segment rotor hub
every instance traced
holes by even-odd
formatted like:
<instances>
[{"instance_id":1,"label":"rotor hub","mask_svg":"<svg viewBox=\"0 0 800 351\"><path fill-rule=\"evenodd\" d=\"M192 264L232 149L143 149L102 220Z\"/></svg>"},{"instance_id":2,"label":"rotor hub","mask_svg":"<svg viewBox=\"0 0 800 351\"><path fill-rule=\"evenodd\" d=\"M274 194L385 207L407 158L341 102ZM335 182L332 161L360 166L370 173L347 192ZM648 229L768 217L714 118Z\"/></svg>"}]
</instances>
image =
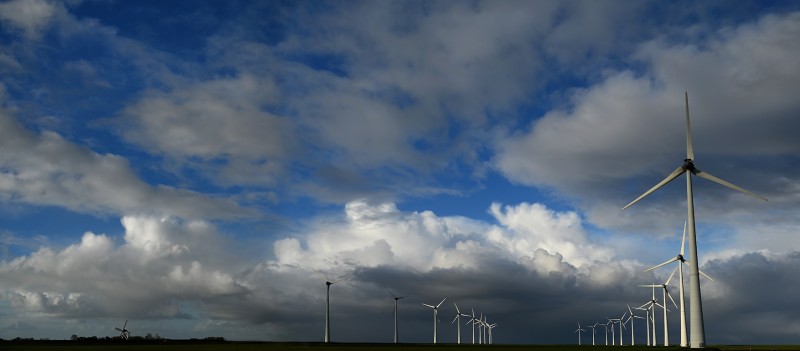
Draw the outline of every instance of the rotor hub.
<instances>
[{"instance_id":1,"label":"rotor hub","mask_svg":"<svg viewBox=\"0 0 800 351\"><path fill-rule=\"evenodd\" d=\"M695 168L694 164L692 159L685 159L682 168L687 171L694 172Z\"/></svg>"}]
</instances>

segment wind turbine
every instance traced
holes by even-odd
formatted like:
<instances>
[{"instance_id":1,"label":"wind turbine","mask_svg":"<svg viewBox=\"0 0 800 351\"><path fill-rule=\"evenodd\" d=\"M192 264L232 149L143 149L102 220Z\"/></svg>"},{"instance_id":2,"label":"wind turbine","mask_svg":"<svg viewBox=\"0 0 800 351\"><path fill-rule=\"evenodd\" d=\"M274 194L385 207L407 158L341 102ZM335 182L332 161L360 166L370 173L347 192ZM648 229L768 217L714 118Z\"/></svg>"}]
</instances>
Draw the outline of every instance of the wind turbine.
<instances>
[{"instance_id":1,"label":"wind turbine","mask_svg":"<svg viewBox=\"0 0 800 351\"><path fill-rule=\"evenodd\" d=\"M656 346L657 342L656 330L656 326L654 318L655 312L655 306L664 308L666 307L658 303L655 297L655 290L656 289L652 288L652 295L651 300L647 302L638 308L646 308L649 313L649 319L652 325L652 346ZM648 331L648 339L649 337L649 329ZM647 287L651 287L649 284Z\"/></svg>"},{"instance_id":2,"label":"wind turbine","mask_svg":"<svg viewBox=\"0 0 800 351\"><path fill-rule=\"evenodd\" d=\"M610 319L606 317L607 321L608 320L607 324L610 324L611 336L612 344L611 344L612 346L616 345L616 339L614 327L614 320Z\"/></svg>"},{"instance_id":3,"label":"wind turbine","mask_svg":"<svg viewBox=\"0 0 800 351\"><path fill-rule=\"evenodd\" d=\"M605 345L608 346L608 323L601 323L597 322L595 323L601 325L604 327L605 335Z\"/></svg>"},{"instance_id":4,"label":"wind turbine","mask_svg":"<svg viewBox=\"0 0 800 351\"><path fill-rule=\"evenodd\" d=\"M128 320L126 320L122 328L115 327L115 330L120 332L120 337L123 339L128 340L130 336L130 333L126 328Z\"/></svg>"},{"instance_id":5,"label":"wind turbine","mask_svg":"<svg viewBox=\"0 0 800 351\"><path fill-rule=\"evenodd\" d=\"M686 142L687 156L682 165L677 168L663 180L639 197L621 209L622 211L681 175L686 173L687 203L687 211L689 235L689 243L692 260L689 267L690 295L691 348L704 348L706 344L705 339L704 326L699 275L699 262L697 246L693 197L693 192L691 175L693 174L762 200L767 201L765 197L761 196L700 170L695 167L694 162L695 157L692 144L688 103L688 92L685 92L686 130Z\"/></svg>"},{"instance_id":6,"label":"wind turbine","mask_svg":"<svg viewBox=\"0 0 800 351\"><path fill-rule=\"evenodd\" d=\"M472 344L475 344L475 321L476 321L474 312L474 308L473 307L471 311L472 313L471 318L469 322L466 323L471 324L472 332Z\"/></svg>"},{"instance_id":7,"label":"wind turbine","mask_svg":"<svg viewBox=\"0 0 800 351\"><path fill-rule=\"evenodd\" d=\"M324 342L329 344L330 340L330 287L334 284L348 278L350 276L345 276L338 279L332 281L326 276L319 271L316 271L325 279L326 289L326 312L325 329Z\"/></svg>"},{"instance_id":8,"label":"wind turbine","mask_svg":"<svg viewBox=\"0 0 800 351\"><path fill-rule=\"evenodd\" d=\"M404 296L396 296L387 288L385 288L390 294L394 299L395 303L394 304L394 343L398 343L399 339L398 338L398 300L399 300L406 297Z\"/></svg>"},{"instance_id":9,"label":"wind turbine","mask_svg":"<svg viewBox=\"0 0 800 351\"><path fill-rule=\"evenodd\" d=\"M680 313L681 338L680 347L688 347L685 307L684 290L684 286L683 265L686 261L684 257L684 253L686 234L687 223L685 221L680 251L677 256L665 262L645 270L645 272L658 268L673 262L678 262L678 266L676 268L679 273L679 299L680 305L679 307ZM666 284L667 284L672 277L671 275ZM672 272L673 276L675 271Z\"/></svg>"},{"instance_id":10,"label":"wind turbine","mask_svg":"<svg viewBox=\"0 0 800 351\"><path fill-rule=\"evenodd\" d=\"M454 305L456 309L456 315L454 319L451 323L451 324L456 322L458 331L457 334L457 343L461 345L461 331L460 316L469 317L471 316L461 313L456 303L454 301Z\"/></svg>"},{"instance_id":11,"label":"wind turbine","mask_svg":"<svg viewBox=\"0 0 800 351\"><path fill-rule=\"evenodd\" d=\"M498 323L494 323L490 325L487 325L488 330L488 334L489 340L488 344L493 344L492 330L498 325Z\"/></svg>"},{"instance_id":12,"label":"wind turbine","mask_svg":"<svg viewBox=\"0 0 800 351\"><path fill-rule=\"evenodd\" d=\"M624 326L625 323L622 321L627 313L628 312L624 312L622 316L618 319L618 322L620 326L619 331L619 341L620 339L619 345L621 346L625 345L623 343L623 334L622 330Z\"/></svg>"},{"instance_id":13,"label":"wind turbine","mask_svg":"<svg viewBox=\"0 0 800 351\"><path fill-rule=\"evenodd\" d=\"M574 333L577 333L578 335L578 345L581 345L581 332L586 332L586 330L582 329L579 322L578 323L578 329L576 329Z\"/></svg>"},{"instance_id":14,"label":"wind turbine","mask_svg":"<svg viewBox=\"0 0 800 351\"><path fill-rule=\"evenodd\" d=\"M587 327L592 329L592 345L595 346L595 340L596 328L598 324L597 322L593 325L587 325Z\"/></svg>"},{"instance_id":15,"label":"wind turbine","mask_svg":"<svg viewBox=\"0 0 800 351\"><path fill-rule=\"evenodd\" d=\"M421 304L423 305L432 308L434 313L433 316L433 321L434 325L433 332L433 343L436 344L437 342L437 331L438 313L438 309L441 305L446 299L445 297L440 303L435 306L423 303Z\"/></svg>"},{"instance_id":16,"label":"wind turbine","mask_svg":"<svg viewBox=\"0 0 800 351\"><path fill-rule=\"evenodd\" d=\"M669 297L675 307L678 308L678 307L674 300L669 293L668 288L667 290L667 285L672 277L672 274L665 283L660 285L640 285L640 287L662 288L663 294L663 302ZM667 313L668 311L666 307L666 301L663 306L661 306L663 310L664 322L664 346L669 346L668 322Z\"/></svg>"},{"instance_id":17,"label":"wind turbine","mask_svg":"<svg viewBox=\"0 0 800 351\"><path fill-rule=\"evenodd\" d=\"M634 334L635 336L634 330L635 318L645 319L644 318L644 317L634 315L633 311L632 310L628 304L629 317L628 320L631 324L631 346L635 346L635 339Z\"/></svg>"},{"instance_id":18,"label":"wind turbine","mask_svg":"<svg viewBox=\"0 0 800 351\"><path fill-rule=\"evenodd\" d=\"M649 308L646 308L638 307L635 309L645 310L646 314L645 320L646 322L646 344L647 346L651 346L650 327L650 323L651 321L650 316L650 312Z\"/></svg>"}]
</instances>

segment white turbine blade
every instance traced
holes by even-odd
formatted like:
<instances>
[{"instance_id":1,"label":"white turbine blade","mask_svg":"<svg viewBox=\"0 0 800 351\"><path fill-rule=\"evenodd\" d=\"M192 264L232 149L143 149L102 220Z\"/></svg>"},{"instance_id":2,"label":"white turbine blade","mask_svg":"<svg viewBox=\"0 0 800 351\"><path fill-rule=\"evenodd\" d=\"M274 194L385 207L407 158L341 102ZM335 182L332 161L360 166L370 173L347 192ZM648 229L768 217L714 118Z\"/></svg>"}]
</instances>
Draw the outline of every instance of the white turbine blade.
<instances>
[{"instance_id":1,"label":"white turbine blade","mask_svg":"<svg viewBox=\"0 0 800 351\"><path fill-rule=\"evenodd\" d=\"M664 285L668 285L671 280L674 276L676 272L680 267L679 265L675 267L667 280L664 284Z\"/></svg>"},{"instance_id":2,"label":"white turbine blade","mask_svg":"<svg viewBox=\"0 0 800 351\"><path fill-rule=\"evenodd\" d=\"M761 196L724 180L712 175L708 173L695 168L693 172L695 175L712 181L751 196L764 201L769 201L766 197Z\"/></svg>"},{"instance_id":3,"label":"white turbine blade","mask_svg":"<svg viewBox=\"0 0 800 351\"><path fill-rule=\"evenodd\" d=\"M686 131L687 153L687 159L694 160L694 153L692 143L691 135L690 120L688 104L688 92L685 92L685 100L686 122Z\"/></svg>"},{"instance_id":4,"label":"white turbine blade","mask_svg":"<svg viewBox=\"0 0 800 351\"><path fill-rule=\"evenodd\" d=\"M633 313L631 308L630 305L627 305L628 310L631 316L633 316Z\"/></svg>"},{"instance_id":5,"label":"white turbine blade","mask_svg":"<svg viewBox=\"0 0 800 351\"><path fill-rule=\"evenodd\" d=\"M707 278L712 281L713 281L715 280L701 270L699 270L699 273L706 277Z\"/></svg>"},{"instance_id":6,"label":"white turbine blade","mask_svg":"<svg viewBox=\"0 0 800 351\"><path fill-rule=\"evenodd\" d=\"M645 270L643 271L646 272L647 272L661 267L668 264L676 261L679 260L678 257L674 257L674 258L652 267Z\"/></svg>"},{"instance_id":7,"label":"white turbine blade","mask_svg":"<svg viewBox=\"0 0 800 351\"><path fill-rule=\"evenodd\" d=\"M456 309L457 313L458 314L460 315L461 313L456 303L454 301L454 305Z\"/></svg>"},{"instance_id":8,"label":"white turbine blade","mask_svg":"<svg viewBox=\"0 0 800 351\"><path fill-rule=\"evenodd\" d=\"M657 303L653 303L657 306L662 308L666 308L664 306L656 302Z\"/></svg>"},{"instance_id":9,"label":"white turbine blade","mask_svg":"<svg viewBox=\"0 0 800 351\"><path fill-rule=\"evenodd\" d=\"M682 256L684 255L684 251L686 235L687 225L687 221L685 221L684 229L683 234L681 246L680 255Z\"/></svg>"},{"instance_id":10,"label":"white turbine blade","mask_svg":"<svg viewBox=\"0 0 800 351\"><path fill-rule=\"evenodd\" d=\"M664 179L642 195L621 209L620 211L624 210L648 195L671 181L679 176L685 172L684 167L680 166Z\"/></svg>"},{"instance_id":11,"label":"white turbine blade","mask_svg":"<svg viewBox=\"0 0 800 351\"><path fill-rule=\"evenodd\" d=\"M123 330L117 327L113 328L117 331L118 331L122 332Z\"/></svg>"},{"instance_id":12,"label":"white turbine blade","mask_svg":"<svg viewBox=\"0 0 800 351\"><path fill-rule=\"evenodd\" d=\"M675 301L674 300L669 292L667 290L667 296L668 296L670 300L676 308L679 308Z\"/></svg>"},{"instance_id":13,"label":"white turbine blade","mask_svg":"<svg viewBox=\"0 0 800 351\"><path fill-rule=\"evenodd\" d=\"M432 308L434 308L436 307L428 304L422 303L422 305Z\"/></svg>"},{"instance_id":14,"label":"white turbine blade","mask_svg":"<svg viewBox=\"0 0 800 351\"><path fill-rule=\"evenodd\" d=\"M650 287L652 288L659 287L659 288L663 286L659 285L639 285L639 287Z\"/></svg>"},{"instance_id":15,"label":"white turbine blade","mask_svg":"<svg viewBox=\"0 0 800 351\"><path fill-rule=\"evenodd\" d=\"M436 308L438 308L446 299L447 298L443 299L440 303L436 305Z\"/></svg>"},{"instance_id":16,"label":"white turbine blade","mask_svg":"<svg viewBox=\"0 0 800 351\"><path fill-rule=\"evenodd\" d=\"M455 323L456 321L456 320L461 316L457 315L456 316L453 320L452 322L451 320L451 324Z\"/></svg>"}]
</instances>

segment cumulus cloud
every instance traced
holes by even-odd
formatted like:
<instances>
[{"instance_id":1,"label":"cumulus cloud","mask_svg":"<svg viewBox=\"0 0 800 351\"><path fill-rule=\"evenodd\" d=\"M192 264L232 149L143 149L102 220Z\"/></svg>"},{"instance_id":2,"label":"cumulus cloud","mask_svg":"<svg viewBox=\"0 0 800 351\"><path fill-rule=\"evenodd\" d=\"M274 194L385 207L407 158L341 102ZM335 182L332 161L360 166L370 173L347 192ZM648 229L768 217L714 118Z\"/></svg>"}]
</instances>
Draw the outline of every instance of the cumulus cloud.
<instances>
[{"instance_id":1,"label":"cumulus cloud","mask_svg":"<svg viewBox=\"0 0 800 351\"><path fill-rule=\"evenodd\" d=\"M56 205L80 212L97 213L114 213L133 212L174 215L183 217L228 218L247 215L248 211L229 200L214 198L190 191L164 186L152 186L142 181L134 172L127 160L119 156L110 154L99 154L71 143L55 132L45 131L38 134L28 130L17 121L8 110L0 110L0 143L5 151L0 158L0 198L6 202L40 205Z\"/></svg>"}]
</instances>

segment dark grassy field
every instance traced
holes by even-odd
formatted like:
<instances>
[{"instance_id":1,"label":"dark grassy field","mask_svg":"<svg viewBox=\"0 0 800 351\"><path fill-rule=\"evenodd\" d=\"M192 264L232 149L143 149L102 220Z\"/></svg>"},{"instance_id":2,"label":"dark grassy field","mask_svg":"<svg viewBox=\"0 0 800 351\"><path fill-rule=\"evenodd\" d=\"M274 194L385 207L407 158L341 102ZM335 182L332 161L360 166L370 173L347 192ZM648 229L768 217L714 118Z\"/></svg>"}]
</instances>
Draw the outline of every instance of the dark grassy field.
<instances>
[{"instance_id":1,"label":"dark grassy field","mask_svg":"<svg viewBox=\"0 0 800 351\"><path fill-rule=\"evenodd\" d=\"M411 344L385 344L333 343L329 344L319 343L287 343L255 342L219 342L213 343L170 340L162 342L86 342L64 341L44 341L4 342L0 343L0 351L31 350L42 351L46 350L67 351L77 350L100 351L122 350L175 351L185 350L204 351L215 351L219 350L232 351L326 350L339 351L364 351L368 350L389 351L397 350L416 351L485 350L519 351L523 350L542 351L563 351L580 350L595 351L618 350L622 349L630 351L665 350L682 350L678 347L614 346L541 345L499 345ZM780 345L775 346L767 345L715 345L708 348L713 350L732 351L755 350L759 351L778 350L800 350L800 346Z\"/></svg>"}]
</instances>

